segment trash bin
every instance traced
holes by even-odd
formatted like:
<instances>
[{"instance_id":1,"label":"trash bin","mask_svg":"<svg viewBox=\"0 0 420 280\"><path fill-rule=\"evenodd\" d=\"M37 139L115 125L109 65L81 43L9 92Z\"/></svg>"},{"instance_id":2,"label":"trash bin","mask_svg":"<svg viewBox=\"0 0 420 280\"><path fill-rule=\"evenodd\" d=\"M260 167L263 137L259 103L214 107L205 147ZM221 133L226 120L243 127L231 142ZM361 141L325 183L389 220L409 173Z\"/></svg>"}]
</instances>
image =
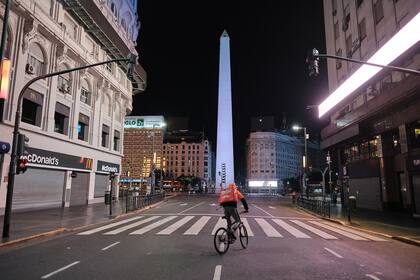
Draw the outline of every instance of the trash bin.
<instances>
[{"instance_id":1,"label":"trash bin","mask_svg":"<svg viewBox=\"0 0 420 280\"><path fill-rule=\"evenodd\" d=\"M106 205L109 205L110 204L111 198L110 191L105 191L105 198L104 196L105 201L104 201Z\"/></svg>"},{"instance_id":2,"label":"trash bin","mask_svg":"<svg viewBox=\"0 0 420 280\"><path fill-rule=\"evenodd\" d=\"M354 196L349 196L349 205L350 209L356 209L356 197Z\"/></svg>"}]
</instances>

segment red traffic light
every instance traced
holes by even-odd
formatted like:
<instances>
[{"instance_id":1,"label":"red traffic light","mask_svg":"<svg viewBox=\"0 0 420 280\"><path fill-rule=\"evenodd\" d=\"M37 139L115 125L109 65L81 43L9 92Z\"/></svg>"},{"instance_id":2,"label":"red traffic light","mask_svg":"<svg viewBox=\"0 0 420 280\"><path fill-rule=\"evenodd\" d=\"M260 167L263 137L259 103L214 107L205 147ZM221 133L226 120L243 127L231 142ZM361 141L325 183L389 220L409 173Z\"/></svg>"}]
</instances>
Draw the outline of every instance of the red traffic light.
<instances>
[{"instance_id":1,"label":"red traffic light","mask_svg":"<svg viewBox=\"0 0 420 280\"><path fill-rule=\"evenodd\" d=\"M24 158L23 159L19 159L18 161L16 173L18 174L26 172L27 169L28 159Z\"/></svg>"}]
</instances>

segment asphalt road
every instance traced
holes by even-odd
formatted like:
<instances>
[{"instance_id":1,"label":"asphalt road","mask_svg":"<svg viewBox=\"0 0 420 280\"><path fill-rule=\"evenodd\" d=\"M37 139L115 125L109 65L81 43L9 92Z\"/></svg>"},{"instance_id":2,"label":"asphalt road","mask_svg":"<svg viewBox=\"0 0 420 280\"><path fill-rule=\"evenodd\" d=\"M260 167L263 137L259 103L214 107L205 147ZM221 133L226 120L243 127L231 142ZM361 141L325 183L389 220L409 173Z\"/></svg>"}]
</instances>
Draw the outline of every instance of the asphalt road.
<instances>
[{"instance_id":1,"label":"asphalt road","mask_svg":"<svg viewBox=\"0 0 420 280\"><path fill-rule=\"evenodd\" d=\"M269 199L249 199L250 213L241 215L248 223L251 233L248 249L243 249L237 241L224 256L218 255L214 249L212 232L222 214L214 196L178 196L152 209L125 219L95 226L73 233L27 243L11 248L0 249L0 276L1 280L12 279L210 279L216 280L223 279L377 279L420 279L420 248L400 242L358 232L351 232L347 229L338 225L326 223L298 210L289 207L289 202Z\"/></svg>"}]
</instances>

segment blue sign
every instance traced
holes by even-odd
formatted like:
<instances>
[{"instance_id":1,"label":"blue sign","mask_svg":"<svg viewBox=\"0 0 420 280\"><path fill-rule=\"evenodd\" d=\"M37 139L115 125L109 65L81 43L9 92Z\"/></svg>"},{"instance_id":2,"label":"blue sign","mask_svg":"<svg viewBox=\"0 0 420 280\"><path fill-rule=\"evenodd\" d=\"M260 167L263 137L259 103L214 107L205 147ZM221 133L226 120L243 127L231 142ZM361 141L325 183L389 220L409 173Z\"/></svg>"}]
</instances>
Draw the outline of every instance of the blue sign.
<instances>
[{"instance_id":1,"label":"blue sign","mask_svg":"<svg viewBox=\"0 0 420 280\"><path fill-rule=\"evenodd\" d=\"M5 142L0 142L0 154L4 154L9 152L10 150L10 144Z\"/></svg>"}]
</instances>

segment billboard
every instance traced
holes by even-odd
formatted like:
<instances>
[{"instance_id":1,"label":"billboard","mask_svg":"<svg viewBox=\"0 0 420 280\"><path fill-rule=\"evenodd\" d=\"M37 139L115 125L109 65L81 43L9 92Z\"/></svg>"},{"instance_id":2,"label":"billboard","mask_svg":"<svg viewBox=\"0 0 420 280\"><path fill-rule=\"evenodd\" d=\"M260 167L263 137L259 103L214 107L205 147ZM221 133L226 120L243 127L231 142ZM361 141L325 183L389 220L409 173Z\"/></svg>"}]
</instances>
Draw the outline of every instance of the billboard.
<instances>
[{"instance_id":1,"label":"billboard","mask_svg":"<svg viewBox=\"0 0 420 280\"><path fill-rule=\"evenodd\" d=\"M129 116L125 118L124 124L124 128L132 128L145 129L162 128L166 126L163 116Z\"/></svg>"},{"instance_id":2,"label":"billboard","mask_svg":"<svg viewBox=\"0 0 420 280\"><path fill-rule=\"evenodd\" d=\"M267 181L259 180L252 180L248 181L248 186L251 187L262 187L260 188L269 187L277 187L278 185L278 184L277 180L271 180Z\"/></svg>"}]
</instances>

